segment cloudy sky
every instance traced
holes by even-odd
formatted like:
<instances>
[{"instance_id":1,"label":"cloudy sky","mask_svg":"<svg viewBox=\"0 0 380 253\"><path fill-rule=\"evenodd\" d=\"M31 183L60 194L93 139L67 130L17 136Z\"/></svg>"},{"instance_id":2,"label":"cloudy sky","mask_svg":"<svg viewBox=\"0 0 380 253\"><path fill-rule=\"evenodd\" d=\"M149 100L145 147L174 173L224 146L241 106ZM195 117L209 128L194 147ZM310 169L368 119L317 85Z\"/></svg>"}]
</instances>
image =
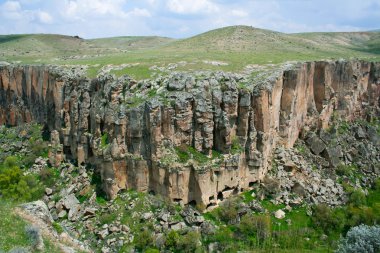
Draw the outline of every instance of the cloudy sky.
<instances>
[{"instance_id":1,"label":"cloudy sky","mask_svg":"<svg viewBox=\"0 0 380 253\"><path fill-rule=\"evenodd\" d=\"M380 0L0 0L0 34L33 33L53 33L71 35L78 35L85 38L92 38L131 35L155 35L179 38L187 37L219 27L241 24L284 32L339 31L355 31L376 29L380 28Z\"/></svg>"}]
</instances>

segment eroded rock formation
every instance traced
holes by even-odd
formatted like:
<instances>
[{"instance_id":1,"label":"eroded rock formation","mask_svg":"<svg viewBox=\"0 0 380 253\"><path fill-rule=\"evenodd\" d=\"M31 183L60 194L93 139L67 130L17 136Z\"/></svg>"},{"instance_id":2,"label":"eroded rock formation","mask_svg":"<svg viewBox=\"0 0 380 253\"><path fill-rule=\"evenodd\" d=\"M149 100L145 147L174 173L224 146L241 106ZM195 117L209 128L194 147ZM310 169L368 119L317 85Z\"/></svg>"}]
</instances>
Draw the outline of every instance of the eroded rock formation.
<instances>
[{"instance_id":1,"label":"eroded rock formation","mask_svg":"<svg viewBox=\"0 0 380 253\"><path fill-rule=\"evenodd\" d=\"M310 129L328 128L331 117L340 117L348 120L364 116L371 112L376 114L379 107L380 87L380 63L354 61L324 62L301 63L288 70L282 71L265 86L248 83L237 75L218 73L202 76L175 74L152 81L136 82L125 77L118 79L108 76L91 80L82 76L72 75L53 67L31 66L0 66L0 124L17 125L25 122L36 121L45 125L52 133L53 146L50 153L57 156L53 163L61 161L64 154L68 158L77 160L79 164L90 163L96 166L101 173L103 188L111 199L119 190L132 188L141 191L150 191L167 196L172 200L211 206L230 195L248 188L255 182L262 179L271 167L272 153L276 145L291 147L300 136Z\"/></svg>"}]
</instances>

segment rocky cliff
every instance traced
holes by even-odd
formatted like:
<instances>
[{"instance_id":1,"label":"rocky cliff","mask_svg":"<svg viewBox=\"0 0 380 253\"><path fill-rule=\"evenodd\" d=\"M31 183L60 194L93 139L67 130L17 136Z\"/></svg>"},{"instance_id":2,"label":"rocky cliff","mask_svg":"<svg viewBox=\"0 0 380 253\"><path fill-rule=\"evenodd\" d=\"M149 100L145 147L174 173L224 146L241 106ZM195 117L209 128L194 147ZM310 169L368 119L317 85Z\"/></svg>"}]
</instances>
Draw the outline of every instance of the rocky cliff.
<instances>
[{"instance_id":1,"label":"rocky cliff","mask_svg":"<svg viewBox=\"0 0 380 253\"><path fill-rule=\"evenodd\" d=\"M103 188L111 199L119 190L132 188L141 191L149 191L166 196L175 201L198 204L210 207L229 196L241 192L263 178L271 167L273 150L276 145L290 147L309 130L328 128L332 118L342 118L349 120L378 113L380 101L380 64L360 61L323 62L299 63L285 70L277 71L264 81L223 73L213 73L190 75L177 73L154 80L137 82L126 77L118 78L106 76L91 80L83 76L54 67L44 66L0 66L0 124L13 125L34 121L44 124L51 132L52 144L50 152L51 163L57 164L64 158L77 160L79 164L89 163L97 167L101 175Z\"/></svg>"}]
</instances>

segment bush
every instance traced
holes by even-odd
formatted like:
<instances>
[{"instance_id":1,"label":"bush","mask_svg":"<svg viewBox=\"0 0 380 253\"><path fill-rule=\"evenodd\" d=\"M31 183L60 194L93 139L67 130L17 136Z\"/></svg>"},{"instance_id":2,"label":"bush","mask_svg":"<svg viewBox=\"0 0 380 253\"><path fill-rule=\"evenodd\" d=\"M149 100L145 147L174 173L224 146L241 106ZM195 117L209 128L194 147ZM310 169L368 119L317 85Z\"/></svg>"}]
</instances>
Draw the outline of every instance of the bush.
<instances>
[{"instance_id":1,"label":"bush","mask_svg":"<svg viewBox=\"0 0 380 253\"><path fill-rule=\"evenodd\" d=\"M238 214L238 205L234 199L228 199L220 205L220 209L219 210L218 215L220 219L221 220L227 223L233 223L233 221L237 218Z\"/></svg>"},{"instance_id":2,"label":"bush","mask_svg":"<svg viewBox=\"0 0 380 253\"><path fill-rule=\"evenodd\" d=\"M153 240L152 233L147 230L143 230L135 236L133 242L135 246L135 248L141 251L148 249L153 247Z\"/></svg>"},{"instance_id":3,"label":"bush","mask_svg":"<svg viewBox=\"0 0 380 253\"><path fill-rule=\"evenodd\" d=\"M332 234L330 233L342 231L346 223L345 218L345 214L339 210L337 209L333 210L326 205L324 204L319 204L321 205L316 205L313 209L313 218L312 216L313 223L315 227L320 229L327 234Z\"/></svg>"},{"instance_id":4,"label":"bush","mask_svg":"<svg viewBox=\"0 0 380 253\"><path fill-rule=\"evenodd\" d=\"M361 226L354 227L349 230L345 238L343 238L340 240L337 252L340 253L373 253L380 252L380 226L373 226L359 225Z\"/></svg>"},{"instance_id":5,"label":"bush","mask_svg":"<svg viewBox=\"0 0 380 253\"><path fill-rule=\"evenodd\" d=\"M3 164L5 168L14 168L18 166L18 162L17 158L18 157L10 156L6 158Z\"/></svg>"},{"instance_id":6,"label":"bush","mask_svg":"<svg viewBox=\"0 0 380 253\"><path fill-rule=\"evenodd\" d=\"M336 169L336 174L340 176L345 176L349 177L353 176L354 172L358 169L357 168L355 165L351 165L339 164L337 168Z\"/></svg>"},{"instance_id":7,"label":"bush","mask_svg":"<svg viewBox=\"0 0 380 253\"><path fill-rule=\"evenodd\" d=\"M38 181L36 177L32 175L23 176L21 170L17 165L14 157L8 157L0 168L0 194L6 199L10 199L18 201L28 201L41 198L43 194L43 187Z\"/></svg>"},{"instance_id":8,"label":"bush","mask_svg":"<svg viewBox=\"0 0 380 253\"><path fill-rule=\"evenodd\" d=\"M218 244L218 250L222 252L234 252L237 250L233 250L234 245L235 246L236 242L234 238L234 234L233 233L229 227L220 227L213 236L211 236L210 241L217 242Z\"/></svg>"},{"instance_id":9,"label":"bush","mask_svg":"<svg viewBox=\"0 0 380 253\"><path fill-rule=\"evenodd\" d=\"M200 234L198 232L194 231L191 231L189 232L183 236L179 237L179 239L177 243L177 250L180 252L195 252L197 249L199 245L200 238Z\"/></svg>"},{"instance_id":10,"label":"bush","mask_svg":"<svg viewBox=\"0 0 380 253\"><path fill-rule=\"evenodd\" d=\"M366 197L364 193L360 190L354 190L349 193L349 203L357 207L362 206L366 204Z\"/></svg>"},{"instance_id":11,"label":"bush","mask_svg":"<svg viewBox=\"0 0 380 253\"><path fill-rule=\"evenodd\" d=\"M352 227L357 226L363 224L370 225L374 225L378 220L379 222L380 217L377 217L375 212L374 212L373 208L369 207L357 207L352 206L348 207L347 212L348 219L347 219L349 227Z\"/></svg>"},{"instance_id":12,"label":"bush","mask_svg":"<svg viewBox=\"0 0 380 253\"><path fill-rule=\"evenodd\" d=\"M179 239L180 236L177 231L171 230L167 235L166 237L165 244L166 247L172 250L176 249Z\"/></svg>"},{"instance_id":13,"label":"bush","mask_svg":"<svg viewBox=\"0 0 380 253\"><path fill-rule=\"evenodd\" d=\"M109 224L115 221L117 217L117 213L106 213L102 214L99 218L99 222L103 225L104 224Z\"/></svg>"},{"instance_id":14,"label":"bush","mask_svg":"<svg viewBox=\"0 0 380 253\"><path fill-rule=\"evenodd\" d=\"M109 138L108 133L104 133L101 137L101 148L103 149L107 148L110 143L110 142Z\"/></svg>"},{"instance_id":15,"label":"bush","mask_svg":"<svg viewBox=\"0 0 380 253\"><path fill-rule=\"evenodd\" d=\"M240 232L247 237L254 236L260 241L270 237L271 233L271 219L269 215L265 215L255 216L251 214L247 214L242 217L239 227Z\"/></svg>"}]
</instances>

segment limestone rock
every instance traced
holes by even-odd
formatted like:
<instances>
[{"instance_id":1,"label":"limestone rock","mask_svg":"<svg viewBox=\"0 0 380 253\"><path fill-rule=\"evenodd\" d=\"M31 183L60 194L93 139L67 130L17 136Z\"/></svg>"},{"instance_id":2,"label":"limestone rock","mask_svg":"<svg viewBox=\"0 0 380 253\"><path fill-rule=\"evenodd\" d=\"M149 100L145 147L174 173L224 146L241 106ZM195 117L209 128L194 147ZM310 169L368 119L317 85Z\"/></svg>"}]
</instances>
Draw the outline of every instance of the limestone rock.
<instances>
[{"instance_id":1,"label":"limestone rock","mask_svg":"<svg viewBox=\"0 0 380 253\"><path fill-rule=\"evenodd\" d=\"M79 204L80 203L78 199L76 198L74 194L70 194L63 198L63 205L66 209L70 210L76 208Z\"/></svg>"},{"instance_id":2,"label":"limestone rock","mask_svg":"<svg viewBox=\"0 0 380 253\"><path fill-rule=\"evenodd\" d=\"M53 219L46 204L42 201L34 201L36 202L25 203L27 204L22 204L21 206L25 211L31 215L36 217L42 220L48 224L51 224L53 221Z\"/></svg>"},{"instance_id":3,"label":"limestone rock","mask_svg":"<svg viewBox=\"0 0 380 253\"><path fill-rule=\"evenodd\" d=\"M326 147L325 143L317 136L316 135L312 135L306 141L310 148L313 153L317 155L321 153Z\"/></svg>"},{"instance_id":4,"label":"limestone rock","mask_svg":"<svg viewBox=\"0 0 380 253\"><path fill-rule=\"evenodd\" d=\"M281 209L277 210L274 214L274 216L278 219L284 219L285 217L285 212L282 210Z\"/></svg>"}]
</instances>

